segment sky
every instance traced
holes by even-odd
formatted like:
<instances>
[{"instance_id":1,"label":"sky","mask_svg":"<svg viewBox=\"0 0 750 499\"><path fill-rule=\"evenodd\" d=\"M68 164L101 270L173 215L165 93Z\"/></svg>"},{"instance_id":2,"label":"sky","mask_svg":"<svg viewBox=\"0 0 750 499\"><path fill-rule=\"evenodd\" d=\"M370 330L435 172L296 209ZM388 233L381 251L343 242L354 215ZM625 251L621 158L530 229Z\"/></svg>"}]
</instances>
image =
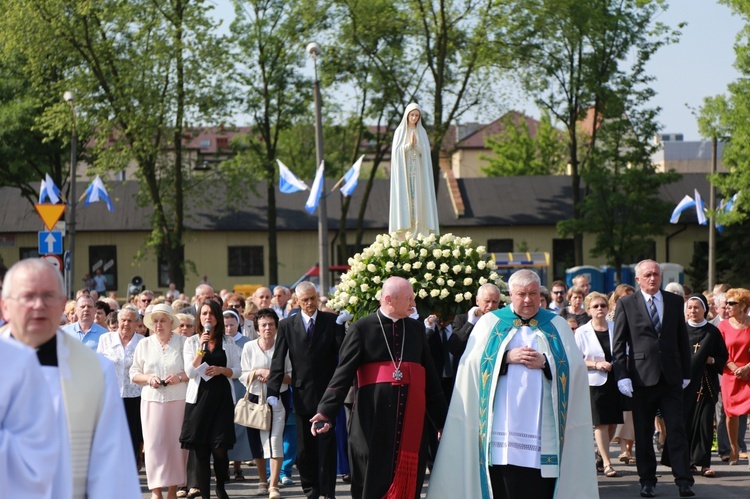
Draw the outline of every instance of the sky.
<instances>
[{"instance_id":1,"label":"sky","mask_svg":"<svg viewBox=\"0 0 750 499\"><path fill-rule=\"evenodd\" d=\"M733 66L735 58L733 47L737 34L742 28L742 20L732 14L729 8L714 0L671 0L669 9L661 15L658 20L674 28L681 22L687 22L679 42L665 47L655 54L647 67L649 72L656 78L652 85L657 94L650 104L661 109L659 120L663 126L663 133L682 133L685 140L702 140L692 110L699 108L706 97L725 93L728 84L739 77ZM230 0L214 0L216 7L216 16L224 20L224 30L234 15ZM534 104L522 98L515 102L507 102L507 107L538 117L539 113Z\"/></svg>"}]
</instances>

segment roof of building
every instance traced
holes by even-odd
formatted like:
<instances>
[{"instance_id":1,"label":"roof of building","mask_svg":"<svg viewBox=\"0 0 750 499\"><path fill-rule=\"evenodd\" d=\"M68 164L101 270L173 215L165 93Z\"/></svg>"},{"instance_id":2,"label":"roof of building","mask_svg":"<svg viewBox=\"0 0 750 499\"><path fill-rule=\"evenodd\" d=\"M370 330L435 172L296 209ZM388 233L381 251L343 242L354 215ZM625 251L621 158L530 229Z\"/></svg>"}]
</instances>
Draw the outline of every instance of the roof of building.
<instances>
[{"instance_id":1,"label":"roof of building","mask_svg":"<svg viewBox=\"0 0 750 499\"><path fill-rule=\"evenodd\" d=\"M525 121L531 137L535 137L540 122L533 118L524 115L515 111L511 111L488 124L482 125L478 125L468 133L461 136L459 141L455 146L456 149L470 149L475 148L486 149L485 141L486 137L490 137L498 135L505 129L505 125L504 121L508 116L517 126L521 121Z\"/></svg>"},{"instance_id":2,"label":"roof of building","mask_svg":"<svg viewBox=\"0 0 750 499\"><path fill-rule=\"evenodd\" d=\"M662 142L662 146L652 157L653 162L693 160L710 161L712 156L712 149L711 140L706 140L702 141L666 141ZM718 141L717 148L717 156L719 163L723 155L724 143Z\"/></svg>"},{"instance_id":3,"label":"roof of building","mask_svg":"<svg viewBox=\"0 0 750 499\"><path fill-rule=\"evenodd\" d=\"M530 226L553 225L572 216L571 178L566 176L538 176L534 177L504 177L456 179L465 208L464 216L456 217L445 180L441 180L437 198L438 214L444 232L453 231L452 227L525 225ZM233 203L224 202L227 196L221 181L216 183L187 198L185 224L188 230L247 231L265 231L267 213L264 183L256 185L258 196L248 189L245 198ZM149 231L152 208L138 206L136 199L140 189L137 181L109 182L107 186L115 211L108 212L104 203L95 203L85 207L79 203L77 211L77 231ZM0 188L0 233L19 233L45 230L32 205L21 197L18 189ZM317 231L317 214L310 215L303 208L309 192L282 194L276 189L278 231ZM387 231L389 207L389 180L375 180L365 214L364 227ZM676 205L687 193L692 196L695 188L707 201L709 184L705 174L684 174L680 180L663 188L663 197ZM340 195L334 193L328 197L327 208L329 230L338 230L341 211ZM357 214L365 191L363 178L354 193L346 223L347 227L355 228ZM695 212L689 209L681 218L682 223L696 223ZM77 192L84 192L86 185L79 183ZM334 181L328 180L325 188L330 190Z\"/></svg>"}]
</instances>

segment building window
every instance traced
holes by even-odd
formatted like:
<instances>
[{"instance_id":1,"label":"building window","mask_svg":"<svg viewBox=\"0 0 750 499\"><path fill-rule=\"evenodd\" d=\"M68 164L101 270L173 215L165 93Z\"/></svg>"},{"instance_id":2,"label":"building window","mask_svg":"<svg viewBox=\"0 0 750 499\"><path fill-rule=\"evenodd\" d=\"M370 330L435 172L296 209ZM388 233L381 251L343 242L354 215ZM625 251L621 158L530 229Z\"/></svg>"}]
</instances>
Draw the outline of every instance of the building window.
<instances>
[{"instance_id":1,"label":"building window","mask_svg":"<svg viewBox=\"0 0 750 499\"><path fill-rule=\"evenodd\" d=\"M204 139L200 141L200 148L207 148L211 146L211 140L209 139Z\"/></svg>"},{"instance_id":2,"label":"building window","mask_svg":"<svg viewBox=\"0 0 750 499\"><path fill-rule=\"evenodd\" d=\"M228 148L229 146L229 138L225 137L217 137L216 142L217 148L219 149Z\"/></svg>"},{"instance_id":3,"label":"building window","mask_svg":"<svg viewBox=\"0 0 750 499\"><path fill-rule=\"evenodd\" d=\"M337 261L343 264L347 263L349 258L353 257L355 254L360 253L368 246L363 244L358 245L352 244L347 244L346 255L342 255L341 248L338 244L336 248Z\"/></svg>"},{"instance_id":4,"label":"building window","mask_svg":"<svg viewBox=\"0 0 750 499\"><path fill-rule=\"evenodd\" d=\"M228 276L247 276L264 275L264 265L263 246L230 246L228 249Z\"/></svg>"},{"instance_id":5,"label":"building window","mask_svg":"<svg viewBox=\"0 0 750 499\"><path fill-rule=\"evenodd\" d=\"M95 275L97 269L101 269L102 273L107 279L106 290L116 290L118 287L117 274L117 247L114 245L108 245L106 246L89 246L89 272L92 277Z\"/></svg>"},{"instance_id":6,"label":"building window","mask_svg":"<svg viewBox=\"0 0 750 499\"><path fill-rule=\"evenodd\" d=\"M491 253L509 253L513 252L513 239L489 239L487 242L487 251Z\"/></svg>"},{"instance_id":7,"label":"building window","mask_svg":"<svg viewBox=\"0 0 750 499\"><path fill-rule=\"evenodd\" d=\"M38 252L38 248L34 247L19 247L19 260L22 260L32 258L38 258L41 256Z\"/></svg>"},{"instance_id":8,"label":"building window","mask_svg":"<svg viewBox=\"0 0 750 499\"><path fill-rule=\"evenodd\" d=\"M159 256L157 266L158 264L158 282L157 284L159 288L168 288L170 283L169 274L169 266L167 260Z\"/></svg>"},{"instance_id":9,"label":"building window","mask_svg":"<svg viewBox=\"0 0 750 499\"><path fill-rule=\"evenodd\" d=\"M553 280L566 280L566 270L574 266L575 262L575 254L574 239L553 239L553 252L552 256L553 274Z\"/></svg>"}]
</instances>

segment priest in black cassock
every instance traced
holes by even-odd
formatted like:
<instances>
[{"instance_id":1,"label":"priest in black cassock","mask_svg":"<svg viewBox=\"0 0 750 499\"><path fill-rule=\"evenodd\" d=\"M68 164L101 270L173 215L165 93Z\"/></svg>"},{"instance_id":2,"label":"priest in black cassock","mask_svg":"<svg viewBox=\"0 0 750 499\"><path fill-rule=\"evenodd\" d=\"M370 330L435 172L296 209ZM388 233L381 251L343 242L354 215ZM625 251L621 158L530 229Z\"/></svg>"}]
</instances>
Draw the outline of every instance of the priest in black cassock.
<instances>
[{"instance_id":1,"label":"priest in black cassock","mask_svg":"<svg viewBox=\"0 0 750 499\"><path fill-rule=\"evenodd\" d=\"M692 467L699 467L702 476L713 477L714 473L710 466L715 406L720 392L719 377L728 358L727 350L721 332L712 324L707 322L708 301L702 294L693 294L685 304L688 336L691 354L691 380L683 392L685 423L688 440L690 463ZM669 465L668 447L665 447L662 459L663 464Z\"/></svg>"},{"instance_id":2,"label":"priest in black cassock","mask_svg":"<svg viewBox=\"0 0 750 499\"><path fill-rule=\"evenodd\" d=\"M424 324L409 317L415 307L414 294L411 284L403 278L391 277L383 284L379 311L354 323L350 328L341 347L338 366L312 420L326 423L321 429L311 428L313 434L330 431L330 422L334 421L356 374L359 388L350 428L351 488L353 498L419 497L425 473L426 441L423 429L425 411L436 428L443 428L447 407L426 339Z\"/></svg>"}]
</instances>

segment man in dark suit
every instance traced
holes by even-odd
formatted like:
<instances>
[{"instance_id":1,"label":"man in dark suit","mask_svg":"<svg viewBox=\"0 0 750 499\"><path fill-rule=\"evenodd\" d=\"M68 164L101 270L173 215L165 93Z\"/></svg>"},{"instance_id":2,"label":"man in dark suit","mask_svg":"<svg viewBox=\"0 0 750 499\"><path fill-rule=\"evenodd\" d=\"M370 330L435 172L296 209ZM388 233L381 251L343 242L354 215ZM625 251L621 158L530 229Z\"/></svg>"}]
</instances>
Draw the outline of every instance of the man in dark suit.
<instances>
[{"instance_id":1,"label":"man in dark suit","mask_svg":"<svg viewBox=\"0 0 750 499\"><path fill-rule=\"evenodd\" d=\"M658 408L666 422L666 432L673 474L681 497L693 496L692 486L694 482L689 469L688 444L684 425L682 391L690 381L691 357L683 309L685 300L674 294L660 291L662 274L658 263L645 259L636 266L636 279L641 291L621 298L615 311L613 358L618 387L623 394L633 398L633 412L635 432L637 467L640 479L642 497L654 497L656 482L656 460L652 442L655 415Z\"/></svg>"},{"instance_id":2,"label":"man in dark suit","mask_svg":"<svg viewBox=\"0 0 750 499\"><path fill-rule=\"evenodd\" d=\"M292 394L296 420L298 450L297 463L302 488L307 498L335 498L336 467L337 463L335 432L329 432L316 439L312 434L310 420L317 412L317 408L338 364L338 355L345 333L344 325L338 324L336 314L318 311L319 298L314 284L306 281L299 284L295 290L301 312L281 321L278 330L267 392L269 404L278 403L279 391L283 380L285 359L288 353L292 367Z\"/></svg>"},{"instance_id":3,"label":"man in dark suit","mask_svg":"<svg viewBox=\"0 0 750 499\"><path fill-rule=\"evenodd\" d=\"M493 284L486 283L478 289L476 297L476 306L471 308L467 314L460 314L455 317L452 327L452 331L448 338L448 349L453 356L457 365L462 355L466 348L467 343L474 326L480 317L499 308L501 294L499 288ZM436 366L438 362L437 358L433 355Z\"/></svg>"}]
</instances>

